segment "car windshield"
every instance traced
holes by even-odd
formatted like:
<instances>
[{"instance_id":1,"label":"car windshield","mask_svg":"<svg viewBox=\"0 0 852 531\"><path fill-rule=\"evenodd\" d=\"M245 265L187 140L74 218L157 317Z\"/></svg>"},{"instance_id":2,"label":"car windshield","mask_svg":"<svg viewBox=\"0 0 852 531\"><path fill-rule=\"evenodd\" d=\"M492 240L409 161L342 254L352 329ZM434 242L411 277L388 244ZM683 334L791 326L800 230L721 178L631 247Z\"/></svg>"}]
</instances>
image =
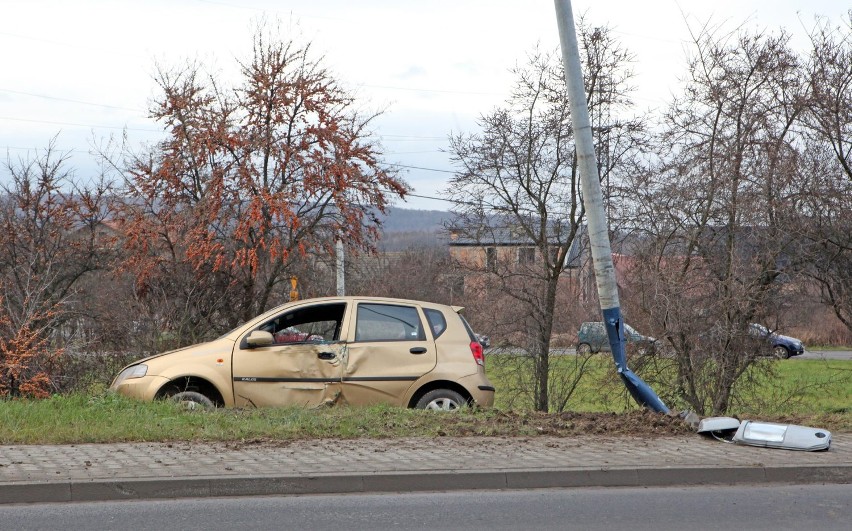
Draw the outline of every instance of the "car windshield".
<instances>
[{"instance_id":1,"label":"car windshield","mask_svg":"<svg viewBox=\"0 0 852 531\"><path fill-rule=\"evenodd\" d=\"M769 335L770 331L765 327L761 325L756 323L752 323L750 326L751 330L754 334L763 335Z\"/></svg>"}]
</instances>

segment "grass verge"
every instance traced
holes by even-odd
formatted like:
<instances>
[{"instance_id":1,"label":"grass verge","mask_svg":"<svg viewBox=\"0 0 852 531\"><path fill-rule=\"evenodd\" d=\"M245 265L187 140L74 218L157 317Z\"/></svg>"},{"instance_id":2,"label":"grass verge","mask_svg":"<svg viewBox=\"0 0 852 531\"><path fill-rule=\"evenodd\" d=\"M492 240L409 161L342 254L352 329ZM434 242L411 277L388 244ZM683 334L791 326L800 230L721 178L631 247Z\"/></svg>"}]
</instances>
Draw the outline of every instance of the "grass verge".
<instances>
[{"instance_id":1,"label":"grass verge","mask_svg":"<svg viewBox=\"0 0 852 531\"><path fill-rule=\"evenodd\" d=\"M143 403L110 394L92 397L82 395L56 396L45 400L0 402L0 444L72 444L128 442L215 441L250 443L284 442L297 439L498 436L533 436L540 435L573 436L588 434L651 436L685 434L691 432L678 417L639 411L623 414L564 413L551 414L467 408L448 414L383 406L367 407L339 407L315 409L293 408L190 410L169 402Z\"/></svg>"},{"instance_id":2,"label":"grass verge","mask_svg":"<svg viewBox=\"0 0 852 531\"><path fill-rule=\"evenodd\" d=\"M171 441L285 442L294 439L498 436L527 436L546 435L570 437L596 435L645 437L688 434L692 431L675 416L658 415L640 409L630 401L622 387L616 392L603 391L601 379L612 379L610 361L602 359L594 372L585 377L565 413L538 414L517 400L510 409L499 394L502 376L492 368L489 375L498 390L497 408L483 410L465 409L451 415L389 407L277 408L250 410L188 410L170 402L143 403L109 393L76 394L40 400L0 400L0 444L64 444ZM852 432L852 361L786 360L777 362L774 380L764 382L754 399L729 413L740 418L808 425L838 432Z\"/></svg>"}]
</instances>

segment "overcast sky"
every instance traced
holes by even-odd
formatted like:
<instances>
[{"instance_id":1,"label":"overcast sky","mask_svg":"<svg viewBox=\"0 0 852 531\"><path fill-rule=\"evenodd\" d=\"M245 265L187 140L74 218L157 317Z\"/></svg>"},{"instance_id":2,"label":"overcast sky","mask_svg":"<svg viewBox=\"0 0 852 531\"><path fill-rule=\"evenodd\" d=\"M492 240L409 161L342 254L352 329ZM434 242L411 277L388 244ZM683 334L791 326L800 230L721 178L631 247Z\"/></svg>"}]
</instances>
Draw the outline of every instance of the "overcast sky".
<instances>
[{"instance_id":1,"label":"overcast sky","mask_svg":"<svg viewBox=\"0 0 852 531\"><path fill-rule=\"evenodd\" d=\"M298 39L310 41L345 85L353 89L366 107L388 109L376 125L390 163L398 164L417 196L440 197L453 168L446 153L448 134L473 131L477 117L504 101L513 80L507 71L538 43L547 50L559 46L553 1L547 0L0 0L0 47L3 51L0 73L0 148L13 159L31 156L58 134L57 147L70 153L79 178L96 171L90 153L91 143L126 131L132 143L156 140L162 128L147 118L147 106L155 93L152 78L155 62L177 66L189 58L201 60L225 82L233 72L234 58L248 57L253 22L260 17L277 20ZM825 15L838 22L850 7L848 0L717 0L710 2L663 0L574 0L574 16L584 13L596 25L607 24L636 56L636 103L643 108L662 106L684 72L687 22L695 26L707 20L774 30L783 26L796 35L795 46L806 49L806 29L813 26L814 15ZM449 203L413 196L400 207L447 210Z\"/></svg>"}]
</instances>

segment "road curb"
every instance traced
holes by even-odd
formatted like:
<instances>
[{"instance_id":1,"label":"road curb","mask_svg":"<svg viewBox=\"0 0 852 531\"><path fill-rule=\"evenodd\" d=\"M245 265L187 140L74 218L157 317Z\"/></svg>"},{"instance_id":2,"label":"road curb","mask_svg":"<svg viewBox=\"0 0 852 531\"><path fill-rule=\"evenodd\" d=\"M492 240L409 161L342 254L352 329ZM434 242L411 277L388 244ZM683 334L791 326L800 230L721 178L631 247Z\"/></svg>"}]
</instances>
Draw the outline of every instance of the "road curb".
<instances>
[{"instance_id":1,"label":"road curb","mask_svg":"<svg viewBox=\"0 0 852 531\"><path fill-rule=\"evenodd\" d=\"M852 483L852 464L835 466L738 467L607 468L587 469L553 469L419 472L334 474L305 476L241 476L73 481L0 483L0 504L76 502L279 495L366 493L592 487L650 487L710 485Z\"/></svg>"}]
</instances>

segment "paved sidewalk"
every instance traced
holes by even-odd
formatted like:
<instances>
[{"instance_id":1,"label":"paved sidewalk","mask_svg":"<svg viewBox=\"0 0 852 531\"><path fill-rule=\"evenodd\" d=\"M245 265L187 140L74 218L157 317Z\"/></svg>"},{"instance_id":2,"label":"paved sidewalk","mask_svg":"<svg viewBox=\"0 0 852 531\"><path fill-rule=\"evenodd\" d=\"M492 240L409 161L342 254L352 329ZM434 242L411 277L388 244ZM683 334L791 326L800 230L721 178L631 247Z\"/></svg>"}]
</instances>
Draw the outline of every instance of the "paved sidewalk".
<instances>
[{"instance_id":1,"label":"paved sidewalk","mask_svg":"<svg viewBox=\"0 0 852 531\"><path fill-rule=\"evenodd\" d=\"M511 438L431 438L295 441L276 444L178 443L143 443L36 446L0 446L0 503L60 502L222 496L478 489L504 489L607 486L673 486L706 484L825 483L852 483L852 434L836 434L828 452L802 452L751 447L723 443L700 435L645 439L625 438L557 438L553 437Z\"/></svg>"}]
</instances>

